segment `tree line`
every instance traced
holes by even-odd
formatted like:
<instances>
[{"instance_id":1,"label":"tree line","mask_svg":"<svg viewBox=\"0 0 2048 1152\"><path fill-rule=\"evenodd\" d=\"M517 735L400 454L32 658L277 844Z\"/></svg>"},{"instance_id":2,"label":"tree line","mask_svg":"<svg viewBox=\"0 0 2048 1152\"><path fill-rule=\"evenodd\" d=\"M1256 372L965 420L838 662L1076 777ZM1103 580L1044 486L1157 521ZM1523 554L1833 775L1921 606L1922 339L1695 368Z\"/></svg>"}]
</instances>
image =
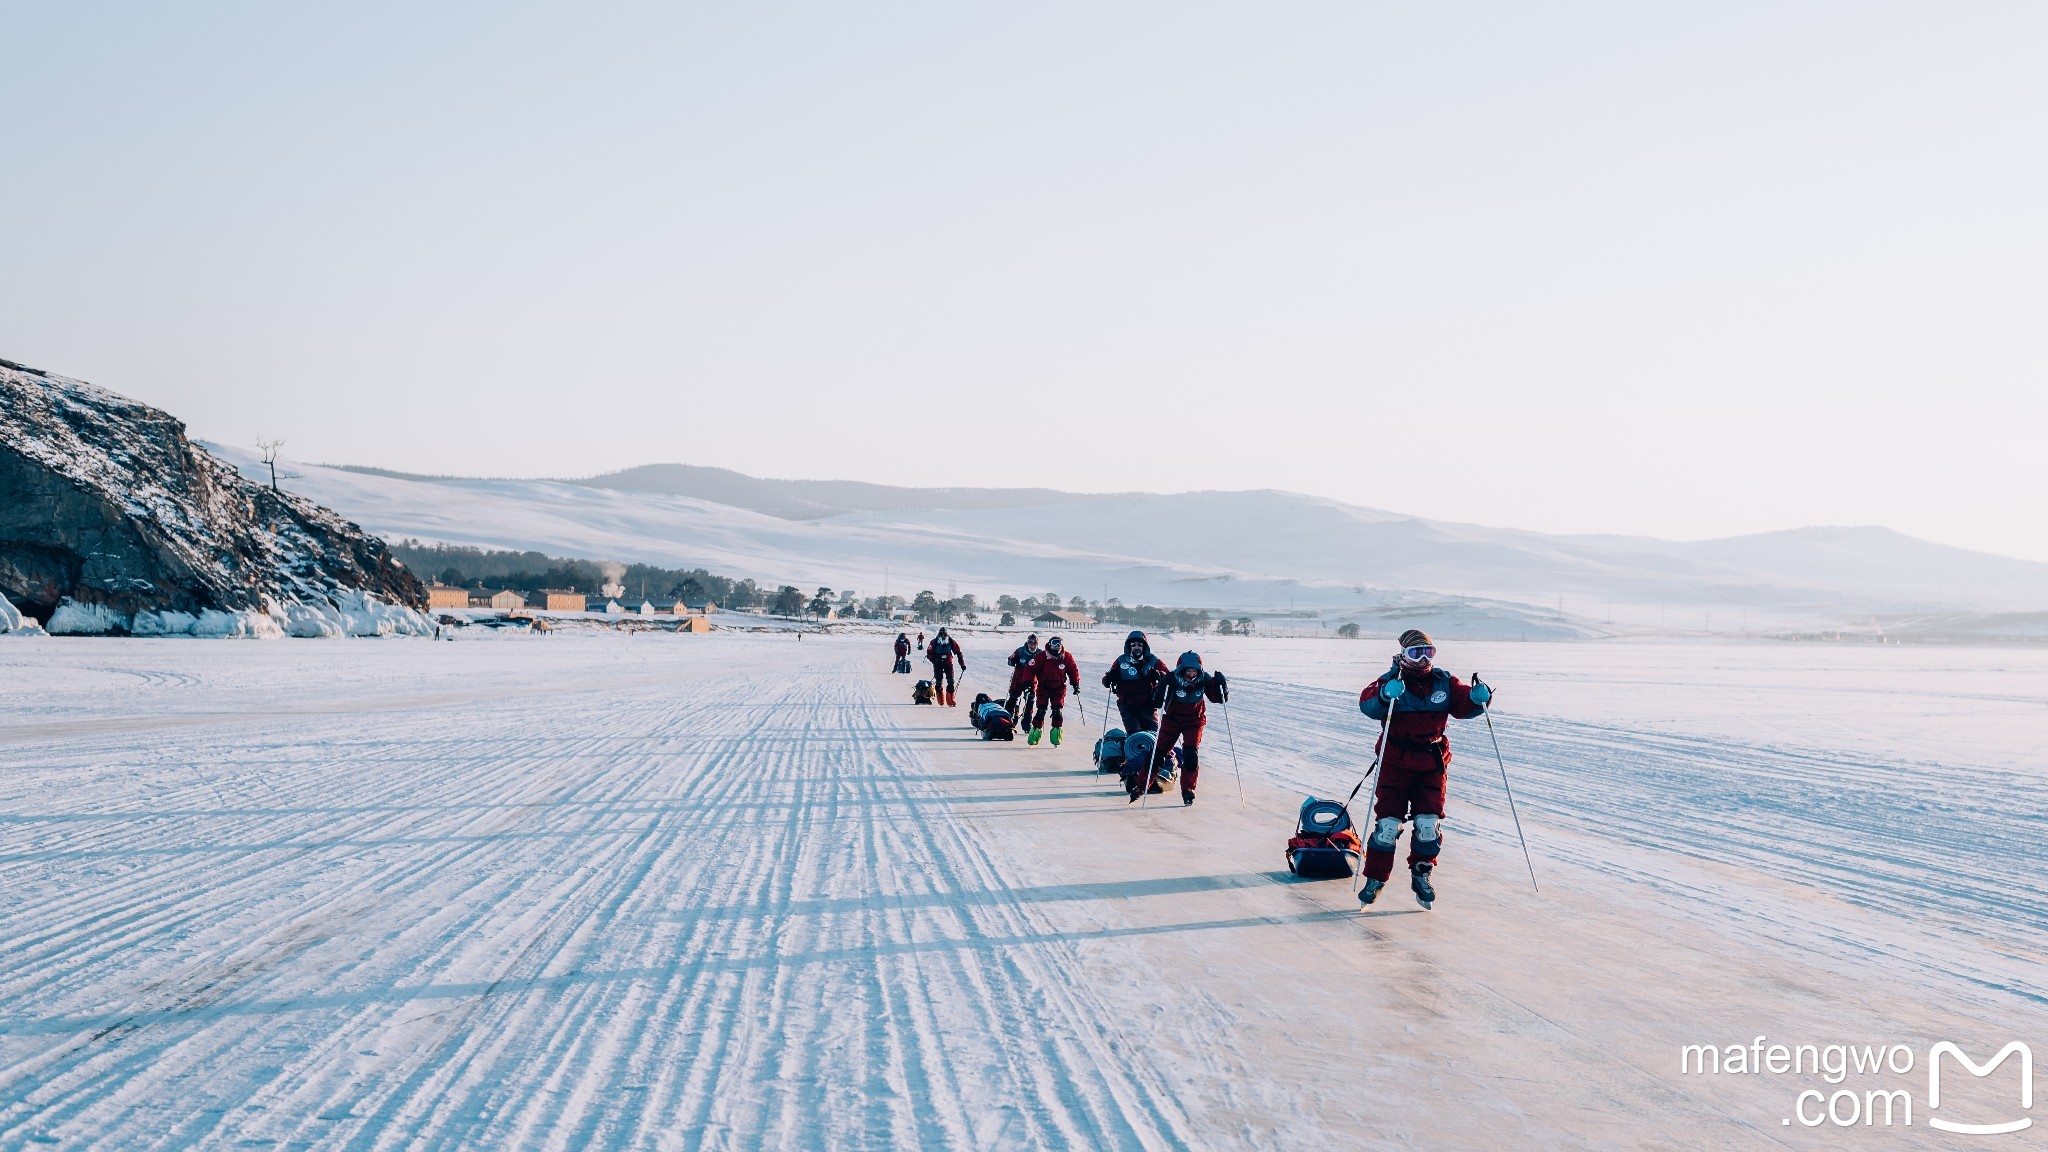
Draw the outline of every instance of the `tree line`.
<instances>
[{"instance_id":1,"label":"tree line","mask_svg":"<svg viewBox=\"0 0 2048 1152\"><path fill-rule=\"evenodd\" d=\"M1249 617L1216 618L1208 611L1129 605L1114 597L1099 601L1049 591L1034 596L1000 595L990 604L969 593L941 599L930 589L909 598L894 596L862 597L854 591L819 587L807 591L794 585L763 586L748 578L729 578L701 568L670 568L647 564L609 565L585 559L556 557L535 551L495 550L406 539L387 543L392 555L420 576L459 588L505 588L524 593L553 589L603 597L608 583L618 586L626 597L679 599L694 605L711 604L728 611L762 610L776 615L884 619L906 609L920 622L1019 625L1051 610L1082 614L1097 623L1164 632L1215 631L1220 634L1254 635L1254 623ZM1339 637L1356 638L1359 627L1349 623L1336 630Z\"/></svg>"}]
</instances>

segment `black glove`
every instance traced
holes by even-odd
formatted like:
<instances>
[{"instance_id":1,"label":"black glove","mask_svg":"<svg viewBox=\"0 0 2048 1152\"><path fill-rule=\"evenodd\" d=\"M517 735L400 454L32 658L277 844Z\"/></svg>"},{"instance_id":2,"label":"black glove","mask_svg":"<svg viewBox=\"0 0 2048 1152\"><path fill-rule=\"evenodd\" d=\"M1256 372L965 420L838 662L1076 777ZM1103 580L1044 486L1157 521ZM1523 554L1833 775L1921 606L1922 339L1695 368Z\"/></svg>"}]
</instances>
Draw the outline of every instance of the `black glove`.
<instances>
[{"instance_id":1,"label":"black glove","mask_svg":"<svg viewBox=\"0 0 2048 1152\"><path fill-rule=\"evenodd\" d=\"M1228 698L1228 684L1224 675L1220 672L1212 673L1212 680L1217 689L1220 701L1227 702Z\"/></svg>"}]
</instances>

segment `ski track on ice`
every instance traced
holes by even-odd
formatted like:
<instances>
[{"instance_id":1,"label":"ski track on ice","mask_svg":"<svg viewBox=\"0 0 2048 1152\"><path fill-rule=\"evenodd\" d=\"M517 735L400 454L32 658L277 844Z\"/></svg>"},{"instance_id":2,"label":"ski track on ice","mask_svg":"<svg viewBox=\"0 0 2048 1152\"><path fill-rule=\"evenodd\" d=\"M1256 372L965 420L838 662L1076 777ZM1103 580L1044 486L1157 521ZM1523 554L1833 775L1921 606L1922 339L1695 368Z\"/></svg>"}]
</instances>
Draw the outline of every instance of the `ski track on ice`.
<instances>
[{"instance_id":1,"label":"ski track on ice","mask_svg":"<svg viewBox=\"0 0 2048 1152\"><path fill-rule=\"evenodd\" d=\"M464 706L382 711L371 728L344 711L124 737L117 733L0 743L0 888L23 895L0 914L0 1146L195 1148L244 1141L328 1148L1166 1148L1194 1143L1168 1077L1113 1035L1071 948L1008 889L971 829L947 810L916 755L844 661L727 675L701 661L654 671L604 672L605 690L530 683ZM564 726L565 708L603 718Z\"/></svg>"}]
</instances>

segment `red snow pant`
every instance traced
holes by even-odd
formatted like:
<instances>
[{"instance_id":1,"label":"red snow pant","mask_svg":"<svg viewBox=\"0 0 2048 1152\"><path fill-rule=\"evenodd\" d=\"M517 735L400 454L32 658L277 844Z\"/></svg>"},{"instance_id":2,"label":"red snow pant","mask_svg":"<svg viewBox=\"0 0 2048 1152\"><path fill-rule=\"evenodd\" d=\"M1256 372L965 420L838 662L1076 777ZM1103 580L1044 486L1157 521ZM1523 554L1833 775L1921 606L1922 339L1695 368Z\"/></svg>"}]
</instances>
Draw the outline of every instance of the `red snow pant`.
<instances>
[{"instance_id":1,"label":"red snow pant","mask_svg":"<svg viewBox=\"0 0 2048 1152\"><path fill-rule=\"evenodd\" d=\"M1142 731L1151 731L1156 732L1159 726L1156 709L1146 703L1131 704L1118 700L1117 705L1126 735Z\"/></svg>"},{"instance_id":2,"label":"red snow pant","mask_svg":"<svg viewBox=\"0 0 2048 1152\"><path fill-rule=\"evenodd\" d=\"M1045 727L1049 710L1052 728L1063 728L1063 705L1067 690L1064 681L1059 686L1053 689L1038 688L1036 695L1034 718L1031 725L1033 729Z\"/></svg>"},{"instance_id":3,"label":"red snow pant","mask_svg":"<svg viewBox=\"0 0 2048 1152\"><path fill-rule=\"evenodd\" d=\"M1154 764L1166 757L1178 740L1181 746L1180 775L1180 789L1184 795L1194 795L1199 775L1198 749L1205 726L1205 716L1186 719L1174 716L1169 712L1163 717L1156 739Z\"/></svg>"},{"instance_id":4,"label":"red snow pant","mask_svg":"<svg viewBox=\"0 0 2048 1152\"><path fill-rule=\"evenodd\" d=\"M953 661L949 659L944 661L930 661L933 668L933 686L940 694L941 703L945 702L947 695L955 691L957 685Z\"/></svg>"},{"instance_id":5,"label":"red snow pant","mask_svg":"<svg viewBox=\"0 0 2048 1152\"><path fill-rule=\"evenodd\" d=\"M1383 764L1373 804L1374 823L1386 818L1403 820L1420 815L1443 816L1447 796L1447 764L1440 766L1433 754L1424 753L1420 767L1410 764ZM1390 877L1394 855L1392 843L1378 840L1377 829L1369 829L1364 873L1367 878L1385 881ZM1441 846L1441 836L1429 841L1416 841L1411 833L1407 863L1411 869L1418 863L1434 863Z\"/></svg>"}]
</instances>

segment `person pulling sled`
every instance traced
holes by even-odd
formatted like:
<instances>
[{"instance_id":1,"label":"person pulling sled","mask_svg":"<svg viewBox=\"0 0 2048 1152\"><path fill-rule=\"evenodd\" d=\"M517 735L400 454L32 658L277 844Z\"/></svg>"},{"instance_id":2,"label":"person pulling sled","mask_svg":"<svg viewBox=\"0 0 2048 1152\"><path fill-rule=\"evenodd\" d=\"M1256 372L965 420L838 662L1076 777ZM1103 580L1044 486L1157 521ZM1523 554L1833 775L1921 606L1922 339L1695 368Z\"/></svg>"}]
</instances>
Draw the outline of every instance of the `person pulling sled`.
<instances>
[{"instance_id":1,"label":"person pulling sled","mask_svg":"<svg viewBox=\"0 0 2048 1152\"><path fill-rule=\"evenodd\" d=\"M900 633L894 642L894 654L895 660L892 671L896 674L906 674L912 671L909 656L911 649L911 643L906 633Z\"/></svg>"},{"instance_id":2,"label":"person pulling sled","mask_svg":"<svg viewBox=\"0 0 2048 1152\"><path fill-rule=\"evenodd\" d=\"M1367 718L1384 724L1378 781L1374 795L1372 832L1366 843L1365 880L1359 895L1361 905L1373 904L1390 876L1396 843L1404 820L1413 822L1407 861L1414 895L1426 910L1436 899L1431 877L1441 852L1441 822L1445 811L1450 746L1446 734L1448 719L1471 719L1483 715L1491 701L1491 688L1483 683L1467 685L1448 672L1433 666L1436 648L1424 631L1411 628L1400 635L1400 649L1388 671L1361 692L1360 709Z\"/></svg>"},{"instance_id":3,"label":"person pulling sled","mask_svg":"<svg viewBox=\"0 0 2048 1152\"><path fill-rule=\"evenodd\" d=\"M1102 683L1114 693L1124 732L1158 731L1156 698L1171 674L1163 662L1151 652L1148 639L1142 631L1132 631L1126 639L1124 651L1103 675Z\"/></svg>"},{"instance_id":4,"label":"person pulling sled","mask_svg":"<svg viewBox=\"0 0 2048 1152\"><path fill-rule=\"evenodd\" d=\"M1030 666L1041 651L1037 634L1029 634L1024 643L1012 652L1007 659L1007 664L1013 669L1005 707L1016 716L1029 717L1036 702Z\"/></svg>"},{"instance_id":5,"label":"person pulling sled","mask_svg":"<svg viewBox=\"0 0 2048 1152\"><path fill-rule=\"evenodd\" d=\"M1070 684L1077 691L1079 683L1078 667L1072 654L1066 651L1062 640L1056 636L1048 640L1045 647L1029 664L1036 703L1027 743L1035 746L1041 739L1050 712L1052 745L1058 746L1061 741L1063 722L1063 705Z\"/></svg>"},{"instance_id":6,"label":"person pulling sled","mask_svg":"<svg viewBox=\"0 0 2048 1152\"><path fill-rule=\"evenodd\" d=\"M986 693L978 693L971 703L969 714L970 723L981 735L984 740L1013 740L1015 733L1015 718L1000 702L992 700Z\"/></svg>"},{"instance_id":7,"label":"person pulling sled","mask_svg":"<svg viewBox=\"0 0 2048 1152\"><path fill-rule=\"evenodd\" d=\"M1156 780L1158 762L1178 746L1181 796L1185 807L1194 803L1199 776L1199 747L1206 723L1206 703L1224 703L1228 697L1227 681L1222 673L1205 671L1198 653L1189 650L1179 657L1172 676L1161 685L1153 701L1163 711L1152 760L1155 768L1142 778L1125 783L1130 800L1135 803Z\"/></svg>"},{"instance_id":8,"label":"person pulling sled","mask_svg":"<svg viewBox=\"0 0 2048 1152\"><path fill-rule=\"evenodd\" d=\"M957 706L956 692L957 688L956 670L964 672L964 653L945 627L940 627L926 647L925 654L933 668L933 682L941 703L947 706Z\"/></svg>"}]
</instances>

